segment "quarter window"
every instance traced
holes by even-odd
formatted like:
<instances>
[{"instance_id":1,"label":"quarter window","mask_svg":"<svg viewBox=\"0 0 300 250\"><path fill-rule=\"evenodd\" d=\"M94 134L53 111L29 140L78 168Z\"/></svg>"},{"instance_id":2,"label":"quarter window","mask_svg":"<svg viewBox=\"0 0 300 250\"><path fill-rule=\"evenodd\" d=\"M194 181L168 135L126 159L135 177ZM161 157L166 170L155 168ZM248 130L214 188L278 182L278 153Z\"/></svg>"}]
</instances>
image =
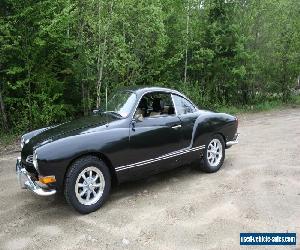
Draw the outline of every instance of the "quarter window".
<instances>
[{"instance_id":1,"label":"quarter window","mask_svg":"<svg viewBox=\"0 0 300 250\"><path fill-rule=\"evenodd\" d=\"M176 95L172 95L178 115L186 114L195 112L196 110L192 103L187 100L186 99Z\"/></svg>"}]
</instances>

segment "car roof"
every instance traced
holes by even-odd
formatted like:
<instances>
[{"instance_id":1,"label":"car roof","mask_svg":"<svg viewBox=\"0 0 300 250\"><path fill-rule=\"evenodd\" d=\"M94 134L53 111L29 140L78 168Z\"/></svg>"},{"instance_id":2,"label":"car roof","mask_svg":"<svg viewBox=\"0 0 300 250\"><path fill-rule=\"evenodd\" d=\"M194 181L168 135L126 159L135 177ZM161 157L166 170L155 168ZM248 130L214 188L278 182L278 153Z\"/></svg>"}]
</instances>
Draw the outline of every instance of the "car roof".
<instances>
[{"instance_id":1,"label":"car roof","mask_svg":"<svg viewBox=\"0 0 300 250\"><path fill-rule=\"evenodd\" d=\"M136 93L139 94L143 94L149 92L164 92L176 94L182 96L186 98L185 95L176 90L168 88L163 87L147 86L131 86L129 87L123 88L123 90L131 91Z\"/></svg>"},{"instance_id":2,"label":"car roof","mask_svg":"<svg viewBox=\"0 0 300 250\"><path fill-rule=\"evenodd\" d=\"M129 87L124 87L118 90L129 91L136 93L138 96L142 96L146 93L153 92L162 92L175 94L180 96L186 99L193 104L194 107L198 108L190 99L180 92L176 90L170 88L151 86L127 86Z\"/></svg>"}]
</instances>

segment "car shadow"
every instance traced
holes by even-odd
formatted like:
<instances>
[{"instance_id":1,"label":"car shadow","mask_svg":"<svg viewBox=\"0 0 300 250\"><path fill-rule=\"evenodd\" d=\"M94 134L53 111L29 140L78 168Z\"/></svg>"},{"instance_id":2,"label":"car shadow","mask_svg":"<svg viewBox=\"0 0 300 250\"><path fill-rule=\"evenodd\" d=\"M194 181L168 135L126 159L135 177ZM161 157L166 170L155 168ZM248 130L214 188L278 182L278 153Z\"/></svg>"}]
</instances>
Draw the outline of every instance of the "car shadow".
<instances>
[{"instance_id":1,"label":"car shadow","mask_svg":"<svg viewBox=\"0 0 300 250\"><path fill-rule=\"evenodd\" d=\"M149 190L154 189L159 192L156 187L159 186L159 189L163 189L170 185L174 180L179 182L182 180L188 179L192 176L197 175L203 175L204 173L200 171L196 163L191 163L193 164L184 165L180 167L159 173L151 176L136 180L123 183L119 185L114 185L112 188L110 197L108 202L111 202L138 194Z\"/></svg>"},{"instance_id":2,"label":"car shadow","mask_svg":"<svg viewBox=\"0 0 300 250\"><path fill-rule=\"evenodd\" d=\"M113 186L110 195L108 199L102 208L104 209L108 208L118 201L130 197L138 195L146 191L156 189L155 191L158 192L172 184L175 180L179 182L189 179L193 176L198 175L203 176L203 174L199 169L196 164L188 164L175 169L164 172L145 178L120 184ZM50 215L52 219L67 218L75 217L79 215L76 211L69 206L61 193L50 197L44 197L34 196L29 192L21 192L20 197L25 198L26 201L19 205L16 209L22 210L24 215L29 214L36 216L49 217ZM159 185L159 188L155 187ZM101 209L97 211L101 211Z\"/></svg>"}]
</instances>

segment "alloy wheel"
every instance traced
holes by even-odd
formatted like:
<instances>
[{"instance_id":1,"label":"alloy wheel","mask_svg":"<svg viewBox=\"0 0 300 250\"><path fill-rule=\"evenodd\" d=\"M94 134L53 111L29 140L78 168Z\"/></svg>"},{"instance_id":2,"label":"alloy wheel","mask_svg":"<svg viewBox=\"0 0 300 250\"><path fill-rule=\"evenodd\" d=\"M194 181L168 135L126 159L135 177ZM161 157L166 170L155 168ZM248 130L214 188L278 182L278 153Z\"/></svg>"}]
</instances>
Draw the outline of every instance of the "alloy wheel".
<instances>
[{"instance_id":1,"label":"alloy wheel","mask_svg":"<svg viewBox=\"0 0 300 250\"><path fill-rule=\"evenodd\" d=\"M99 201L103 193L105 185L105 182L104 177L101 171L97 168L93 166L85 168L80 174L79 174L75 184L75 193L78 200L81 204L86 205L90 205L94 204Z\"/></svg>"},{"instance_id":2,"label":"alloy wheel","mask_svg":"<svg viewBox=\"0 0 300 250\"><path fill-rule=\"evenodd\" d=\"M222 144L219 139L213 139L209 144L207 150L207 160L210 166L214 167L219 165L220 162L222 158L223 152L222 148Z\"/></svg>"}]
</instances>

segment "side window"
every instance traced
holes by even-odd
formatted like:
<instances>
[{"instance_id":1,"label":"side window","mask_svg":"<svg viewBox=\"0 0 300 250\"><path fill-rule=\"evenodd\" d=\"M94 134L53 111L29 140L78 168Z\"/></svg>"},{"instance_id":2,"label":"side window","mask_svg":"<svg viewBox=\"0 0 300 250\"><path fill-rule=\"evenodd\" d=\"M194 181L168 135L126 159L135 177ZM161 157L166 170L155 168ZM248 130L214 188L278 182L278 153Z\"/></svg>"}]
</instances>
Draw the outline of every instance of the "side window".
<instances>
[{"instance_id":1,"label":"side window","mask_svg":"<svg viewBox=\"0 0 300 250\"><path fill-rule=\"evenodd\" d=\"M172 95L178 115L186 114L195 112L195 107L187 100L186 99L176 95Z\"/></svg>"},{"instance_id":2,"label":"side window","mask_svg":"<svg viewBox=\"0 0 300 250\"><path fill-rule=\"evenodd\" d=\"M153 117L165 115L174 115L175 111L171 96L170 94L161 92L153 92L151 93L145 94L141 99L135 113L135 117L139 116L137 115L142 115L144 118L149 117Z\"/></svg>"}]
</instances>

